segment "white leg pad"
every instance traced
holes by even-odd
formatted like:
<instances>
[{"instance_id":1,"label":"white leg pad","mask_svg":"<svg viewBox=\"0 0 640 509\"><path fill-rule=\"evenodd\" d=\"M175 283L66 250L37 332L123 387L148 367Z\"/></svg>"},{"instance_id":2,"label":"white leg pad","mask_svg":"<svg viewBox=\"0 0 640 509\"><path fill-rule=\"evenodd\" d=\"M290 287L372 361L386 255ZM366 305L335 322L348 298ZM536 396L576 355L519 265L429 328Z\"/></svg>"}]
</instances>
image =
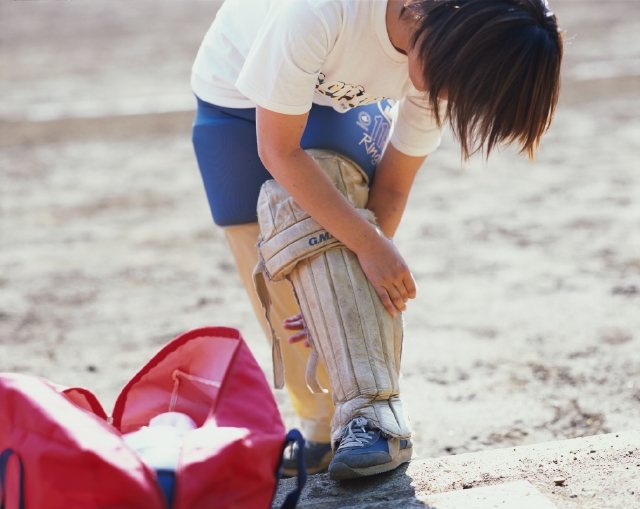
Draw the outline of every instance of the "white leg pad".
<instances>
[{"instance_id":1,"label":"white leg pad","mask_svg":"<svg viewBox=\"0 0 640 509\"><path fill-rule=\"evenodd\" d=\"M299 262L289 276L293 284L311 340L312 347L316 349L327 371L333 387L336 410L332 424L332 441L338 441L343 428L355 417L361 416L366 418L376 427L392 437L409 438L411 434L410 426L399 396L399 375L403 333L401 313L394 318L385 309L375 291L363 272L355 254L341 244L334 248Z\"/></svg>"},{"instance_id":2,"label":"white leg pad","mask_svg":"<svg viewBox=\"0 0 640 509\"><path fill-rule=\"evenodd\" d=\"M269 299L262 279L265 275L273 280L290 279L306 324L312 349L307 372L308 386L315 392L322 389L315 379L315 366L319 357L326 369L333 387L336 410L332 424L332 442L338 442L345 427L353 418L361 416L389 436L408 439L412 432L399 395L399 375L403 333L402 317L400 313L394 318L388 313L362 270L356 255L328 233L296 204L288 194L274 181L267 181L261 191L258 207L258 219L262 230L258 248L261 260L254 273L254 280L268 319ZM367 199L367 180L361 169L344 157L325 151L309 151L337 187L368 220L375 224L375 217L365 208ZM277 387L282 385L279 341L274 337L274 369Z\"/></svg>"}]
</instances>

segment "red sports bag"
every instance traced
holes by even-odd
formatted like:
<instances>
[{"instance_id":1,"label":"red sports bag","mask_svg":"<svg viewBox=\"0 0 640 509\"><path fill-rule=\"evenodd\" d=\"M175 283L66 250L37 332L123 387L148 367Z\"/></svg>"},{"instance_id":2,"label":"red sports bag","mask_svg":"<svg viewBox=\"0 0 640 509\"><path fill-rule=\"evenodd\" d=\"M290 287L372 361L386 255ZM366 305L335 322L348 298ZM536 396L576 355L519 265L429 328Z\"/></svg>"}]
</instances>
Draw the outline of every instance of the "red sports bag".
<instances>
[{"instance_id":1,"label":"red sports bag","mask_svg":"<svg viewBox=\"0 0 640 509\"><path fill-rule=\"evenodd\" d=\"M286 437L283 423L267 381L238 331L223 327L211 327L190 331L171 341L136 374L118 396L110 423L97 398L86 389L65 389L39 378L15 374L0 374L0 509L158 509L269 508L278 482L283 447L290 441L298 441L299 451L304 450L299 433ZM169 411L182 412L195 421L197 428L185 436L175 477L173 500L167 502L156 473L122 440L122 434L137 431L157 415ZM294 507L305 479L301 475L298 490L290 494L284 507Z\"/></svg>"}]
</instances>

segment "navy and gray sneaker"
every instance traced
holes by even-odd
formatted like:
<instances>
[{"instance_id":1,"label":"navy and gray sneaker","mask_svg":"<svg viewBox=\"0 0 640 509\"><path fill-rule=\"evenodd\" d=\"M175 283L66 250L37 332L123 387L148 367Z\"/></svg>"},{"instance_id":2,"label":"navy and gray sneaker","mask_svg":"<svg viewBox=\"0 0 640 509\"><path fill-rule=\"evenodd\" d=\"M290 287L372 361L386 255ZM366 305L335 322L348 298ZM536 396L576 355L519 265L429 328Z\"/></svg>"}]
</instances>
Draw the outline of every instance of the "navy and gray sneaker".
<instances>
[{"instance_id":1,"label":"navy and gray sneaker","mask_svg":"<svg viewBox=\"0 0 640 509\"><path fill-rule=\"evenodd\" d=\"M305 441L305 463L308 474L313 474L325 472L334 454L330 443L323 443L319 442ZM297 443L285 448L283 464L283 477L292 477L297 475L297 456L298 448Z\"/></svg>"},{"instance_id":2,"label":"navy and gray sneaker","mask_svg":"<svg viewBox=\"0 0 640 509\"><path fill-rule=\"evenodd\" d=\"M351 479L380 473L392 470L412 459L413 445L411 441L387 437L380 431L369 426L367 420L362 417L357 417L349 423L335 455L328 468L332 480Z\"/></svg>"}]
</instances>

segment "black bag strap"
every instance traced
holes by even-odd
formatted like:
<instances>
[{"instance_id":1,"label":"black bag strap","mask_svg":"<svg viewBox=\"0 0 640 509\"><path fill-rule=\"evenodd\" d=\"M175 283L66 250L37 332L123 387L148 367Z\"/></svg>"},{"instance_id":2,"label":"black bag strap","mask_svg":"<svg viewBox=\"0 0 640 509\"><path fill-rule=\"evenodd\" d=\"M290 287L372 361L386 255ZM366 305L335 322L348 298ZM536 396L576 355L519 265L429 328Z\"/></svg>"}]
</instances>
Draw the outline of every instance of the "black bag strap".
<instances>
[{"instance_id":1,"label":"black bag strap","mask_svg":"<svg viewBox=\"0 0 640 509\"><path fill-rule=\"evenodd\" d=\"M8 463L11 456L15 454L19 464L20 471L19 490L20 490L19 497L19 509L25 509L24 492L24 467L21 459L16 452L10 449L5 449L0 455L0 489L2 495L0 499L0 509L5 509L6 487L6 475Z\"/></svg>"},{"instance_id":2,"label":"black bag strap","mask_svg":"<svg viewBox=\"0 0 640 509\"><path fill-rule=\"evenodd\" d=\"M297 480L297 487L288 494L281 507L281 509L295 509L303 489L307 480L307 475L304 452L305 448L305 441L298 429L293 429L288 432L283 450L288 446L293 444L297 444L297 465L298 469ZM280 472L282 461L282 459L278 471Z\"/></svg>"}]
</instances>

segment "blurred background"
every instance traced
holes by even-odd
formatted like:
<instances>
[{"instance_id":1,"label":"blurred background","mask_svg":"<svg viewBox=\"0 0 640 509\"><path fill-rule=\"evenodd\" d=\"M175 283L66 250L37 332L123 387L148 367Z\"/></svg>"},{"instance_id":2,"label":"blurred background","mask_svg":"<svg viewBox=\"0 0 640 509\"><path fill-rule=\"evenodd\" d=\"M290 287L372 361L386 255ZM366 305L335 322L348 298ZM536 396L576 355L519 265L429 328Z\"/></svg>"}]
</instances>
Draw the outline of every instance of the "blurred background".
<instances>
[{"instance_id":1,"label":"blurred background","mask_svg":"<svg viewBox=\"0 0 640 509\"><path fill-rule=\"evenodd\" d=\"M640 1L551 0L566 37L561 103L534 165L508 149L463 168L458 147L448 134L420 172L396 241L416 277L421 291L405 313L404 396L411 412L418 454L425 457L640 428L640 19ZM220 231L212 223L189 138L195 103L189 87L190 67L220 2L192 1L0 2L0 370L43 376L58 383L90 387L110 410L120 388L167 341L187 329L205 325L224 325L240 328L270 380L270 351L245 295ZM297 425L284 392L275 393L288 426Z\"/></svg>"}]
</instances>

